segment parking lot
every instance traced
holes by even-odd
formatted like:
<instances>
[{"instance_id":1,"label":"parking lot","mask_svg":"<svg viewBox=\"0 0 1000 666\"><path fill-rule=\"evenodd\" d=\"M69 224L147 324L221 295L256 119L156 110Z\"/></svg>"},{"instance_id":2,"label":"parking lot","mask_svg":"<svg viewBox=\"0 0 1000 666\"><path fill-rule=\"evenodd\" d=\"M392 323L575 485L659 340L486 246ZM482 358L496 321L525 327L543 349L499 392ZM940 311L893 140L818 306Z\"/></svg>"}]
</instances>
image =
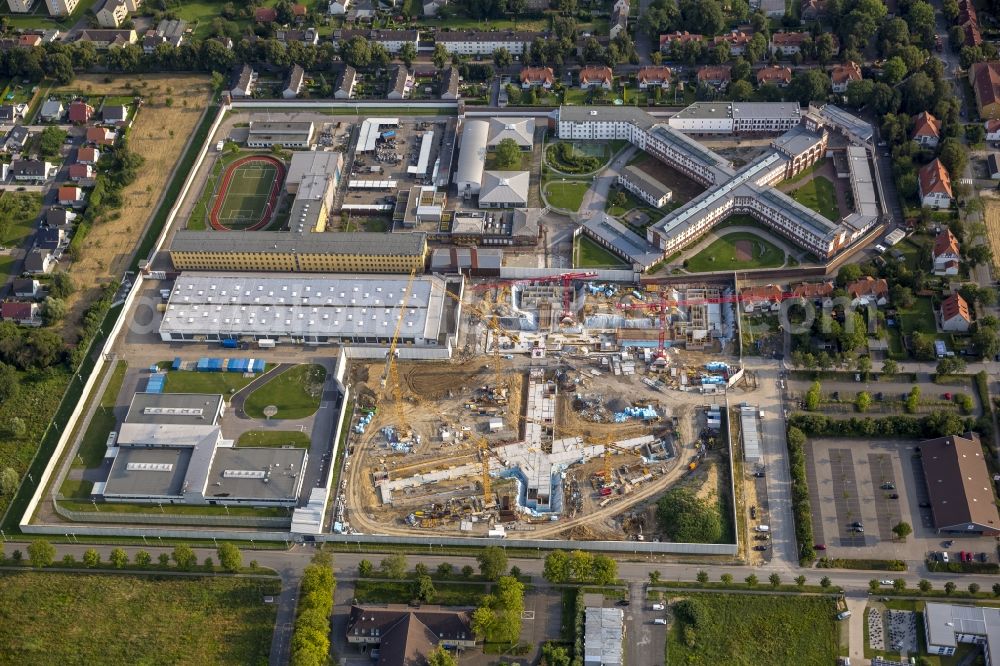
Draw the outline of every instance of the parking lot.
<instances>
[{"instance_id":1,"label":"parking lot","mask_svg":"<svg viewBox=\"0 0 1000 666\"><path fill-rule=\"evenodd\" d=\"M944 542L955 537L938 535L933 528L921 463L914 450L919 442L892 440L815 439L807 447L807 471L812 511L815 544L825 544L826 550L817 553L832 558L856 558L899 559L913 562L923 560L929 553L941 550ZM950 550L992 551L993 542L990 538L970 537L955 539ZM911 524L913 533L903 541L894 538L892 528L901 521Z\"/></svg>"}]
</instances>

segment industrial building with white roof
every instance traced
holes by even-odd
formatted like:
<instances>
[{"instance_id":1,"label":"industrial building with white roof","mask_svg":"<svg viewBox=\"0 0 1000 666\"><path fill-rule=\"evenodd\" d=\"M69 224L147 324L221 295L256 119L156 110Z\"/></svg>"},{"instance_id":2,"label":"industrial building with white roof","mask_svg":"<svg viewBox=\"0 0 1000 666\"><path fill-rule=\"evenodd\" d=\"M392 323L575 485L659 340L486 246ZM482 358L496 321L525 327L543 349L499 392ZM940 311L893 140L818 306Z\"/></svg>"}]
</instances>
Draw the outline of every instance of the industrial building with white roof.
<instances>
[{"instance_id":1,"label":"industrial building with white roof","mask_svg":"<svg viewBox=\"0 0 1000 666\"><path fill-rule=\"evenodd\" d=\"M866 148L857 147L849 154L854 162L851 169L852 189L856 190L856 212L839 222L831 221L772 187L777 183L794 176L824 156L827 145L826 125L841 122L836 126L851 137L865 132L850 120L854 117L837 110L822 116L811 110L803 114L794 104L722 103L716 107L700 105L681 113L677 124L685 127L696 118L718 118L720 128L689 131L788 131L772 143L772 150L737 171L729 161L701 145L677 129L673 119L666 125L640 109L611 107L594 108L560 107L558 114L558 134L561 139L590 140L625 140L709 188L703 193L646 228L646 240L663 255L683 249L721 221L735 214L748 214L825 261L873 228L880 218ZM623 235L620 244L611 239L603 244L630 261L635 242Z\"/></svg>"},{"instance_id":2,"label":"industrial building with white roof","mask_svg":"<svg viewBox=\"0 0 1000 666\"><path fill-rule=\"evenodd\" d=\"M174 283L159 329L163 341L223 340L227 339L297 341L313 344L334 344L368 346L385 346L391 341L401 311L400 346L451 348L457 335L460 316L458 301L445 296L446 290L461 300L464 281L459 277L415 276L404 304L403 299L408 282L407 277L332 275L270 274L229 274L189 272L181 274Z\"/></svg>"}]
</instances>

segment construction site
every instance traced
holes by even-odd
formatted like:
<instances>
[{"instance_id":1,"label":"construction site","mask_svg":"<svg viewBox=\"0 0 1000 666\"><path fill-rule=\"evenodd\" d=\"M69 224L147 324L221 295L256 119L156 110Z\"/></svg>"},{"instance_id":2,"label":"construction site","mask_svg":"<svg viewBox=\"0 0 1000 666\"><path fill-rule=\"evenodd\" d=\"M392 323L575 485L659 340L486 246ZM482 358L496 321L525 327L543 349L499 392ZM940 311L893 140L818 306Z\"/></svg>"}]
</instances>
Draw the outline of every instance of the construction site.
<instances>
[{"instance_id":1,"label":"construction site","mask_svg":"<svg viewBox=\"0 0 1000 666\"><path fill-rule=\"evenodd\" d=\"M401 362L393 345L384 361L354 362L349 371L357 399L335 510L334 532L414 535L421 532L452 536L594 540L661 540L655 517L655 501L670 487L683 480L713 494L729 477L725 387L748 381L732 353L735 312L731 290L696 286L666 290L642 290L586 280L575 275L570 279L497 281L468 285L457 357L449 362Z\"/></svg>"}]
</instances>

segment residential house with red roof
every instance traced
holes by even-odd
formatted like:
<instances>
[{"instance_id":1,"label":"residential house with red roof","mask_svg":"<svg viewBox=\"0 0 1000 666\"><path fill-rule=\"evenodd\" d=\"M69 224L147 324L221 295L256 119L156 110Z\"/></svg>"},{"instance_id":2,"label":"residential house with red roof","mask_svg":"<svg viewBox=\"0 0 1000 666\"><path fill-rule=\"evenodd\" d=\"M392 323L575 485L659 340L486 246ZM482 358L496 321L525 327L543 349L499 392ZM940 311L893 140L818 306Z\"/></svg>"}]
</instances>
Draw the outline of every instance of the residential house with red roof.
<instances>
[{"instance_id":1,"label":"residential house with red roof","mask_svg":"<svg viewBox=\"0 0 1000 666\"><path fill-rule=\"evenodd\" d=\"M100 157L100 151L93 147L83 147L78 150L77 161L78 163L88 165L96 165Z\"/></svg>"},{"instance_id":2,"label":"residential house with red roof","mask_svg":"<svg viewBox=\"0 0 1000 666\"><path fill-rule=\"evenodd\" d=\"M86 135L86 142L100 146L113 145L116 139L116 135L115 131L108 128L92 126L87 128Z\"/></svg>"},{"instance_id":3,"label":"residential house with red roof","mask_svg":"<svg viewBox=\"0 0 1000 666\"><path fill-rule=\"evenodd\" d=\"M756 71L756 78L759 85L772 84L782 88L786 87L790 84L792 77L792 71L790 67L786 67L775 65L773 66L766 66Z\"/></svg>"},{"instance_id":4,"label":"residential house with red roof","mask_svg":"<svg viewBox=\"0 0 1000 666\"><path fill-rule=\"evenodd\" d=\"M666 66L645 66L640 68L637 74L637 80L639 88L643 90L653 87L660 87L664 89L668 88L671 80L672 73L670 68Z\"/></svg>"},{"instance_id":5,"label":"residential house with red roof","mask_svg":"<svg viewBox=\"0 0 1000 666\"><path fill-rule=\"evenodd\" d=\"M922 206L941 209L950 207L953 197L952 189L949 175L943 164L938 158L921 168L918 173L919 194Z\"/></svg>"},{"instance_id":6,"label":"residential house with red roof","mask_svg":"<svg viewBox=\"0 0 1000 666\"><path fill-rule=\"evenodd\" d=\"M959 265L961 261L960 247L956 236L946 227L936 236L932 252L932 270L935 275L945 276L958 275Z\"/></svg>"},{"instance_id":7,"label":"residential house with red roof","mask_svg":"<svg viewBox=\"0 0 1000 666\"><path fill-rule=\"evenodd\" d=\"M959 8L959 14L956 20L956 25L962 28L965 41L965 46L973 47L981 45L983 41L979 26L977 13L974 4L969 0L960 0L958 4Z\"/></svg>"},{"instance_id":8,"label":"residential house with red roof","mask_svg":"<svg viewBox=\"0 0 1000 666\"><path fill-rule=\"evenodd\" d=\"M57 200L60 205L79 205L83 203L83 193L82 189L76 186L60 186L58 190Z\"/></svg>"},{"instance_id":9,"label":"residential house with red roof","mask_svg":"<svg viewBox=\"0 0 1000 666\"><path fill-rule=\"evenodd\" d=\"M795 286L792 290L793 296L814 302L824 301L832 296L834 289L834 283L829 282L811 283L803 283Z\"/></svg>"},{"instance_id":10,"label":"residential house with red roof","mask_svg":"<svg viewBox=\"0 0 1000 666\"><path fill-rule=\"evenodd\" d=\"M552 67L523 67L520 73L520 77L522 88L527 88L539 86L545 89L550 89L553 84L555 79Z\"/></svg>"},{"instance_id":11,"label":"residential house with red roof","mask_svg":"<svg viewBox=\"0 0 1000 666\"><path fill-rule=\"evenodd\" d=\"M693 41L704 41L704 36L700 34L693 34L686 31L682 32L677 32L666 34L662 34L659 39L660 49L661 53L669 54L674 47Z\"/></svg>"},{"instance_id":12,"label":"residential house with red roof","mask_svg":"<svg viewBox=\"0 0 1000 666\"><path fill-rule=\"evenodd\" d=\"M42 323L40 316L38 303L14 301L8 301L0 304L0 319L20 325L29 326L40 326Z\"/></svg>"},{"instance_id":13,"label":"residential house with red roof","mask_svg":"<svg viewBox=\"0 0 1000 666\"><path fill-rule=\"evenodd\" d=\"M938 145L940 138L941 124L933 115L925 111L913 117L914 127L911 137L914 141L923 146L933 148Z\"/></svg>"},{"instance_id":14,"label":"residential house with red roof","mask_svg":"<svg viewBox=\"0 0 1000 666\"><path fill-rule=\"evenodd\" d=\"M258 7L254 13L254 18L255 22L263 24L273 23L277 18L277 12L274 8L264 7Z\"/></svg>"},{"instance_id":15,"label":"residential house with red roof","mask_svg":"<svg viewBox=\"0 0 1000 666\"><path fill-rule=\"evenodd\" d=\"M727 65L705 65L698 69L697 74L697 78L698 82L710 85L721 90L726 88L729 84L731 80L731 67Z\"/></svg>"},{"instance_id":16,"label":"residential house with red roof","mask_svg":"<svg viewBox=\"0 0 1000 666\"><path fill-rule=\"evenodd\" d=\"M974 92L980 117L986 119L1000 119L1000 61L973 63L969 70L969 79Z\"/></svg>"},{"instance_id":17,"label":"residential house with red roof","mask_svg":"<svg viewBox=\"0 0 1000 666\"><path fill-rule=\"evenodd\" d=\"M1000 142L1000 119L992 119L987 121L984 123L985 135L985 140L991 142Z\"/></svg>"},{"instance_id":18,"label":"residential house with red roof","mask_svg":"<svg viewBox=\"0 0 1000 666\"><path fill-rule=\"evenodd\" d=\"M834 93L841 94L846 93L849 84L853 81L862 81L863 77L860 66L856 63L852 61L845 64L838 64L833 67L830 72L831 84L831 88Z\"/></svg>"},{"instance_id":19,"label":"residential house with red roof","mask_svg":"<svg viewBox=\"0 0 1000 666\"><path fill-rule=\"evenodd\" d=\"M956 292L941 302L941 329L945 331L964 333L968 332L972 322L969 307L967 302L961 295Z\"/></svg>"},{"instance_id":20,"label":"residential house with red roof","mask_svg":"<svg viewBox=\"0 0 1000 666\"><path fill-rule=\"evenodd\" d=\"M92 166L88 164L73 164L68 167L68 173L69 179L75 182L79 182L89 180L94 177L94 171Z\"/></svg>"},{"instance_id":21,"label":"residential house with red roof","mask_svg":"<svg viewBox=\"0 0 1000 666\"><path fill-rule=\"evenodd\" d=\"M611 89L613 82L613 73L611 68L607 66L586 66L581 69L579 73L579 84L581 89L589 89L599 87L607 90Z\"/></svg>"},{"instance_id":22,"label":"residential house with red roof","mask_svg":"<svg viewBox=\"0 0 1000 666\"><path fill-rule=\"evenodd\" d=\"M747 46L752 38L752 33L747 33L740 30L732 30L734 31L717 36L713 40L713 46L717 46L724 43L728 44L730 49L730 54L734 56L741 55L745 55Z\"/></svg>"},{"instance_id":23,"label":"residential house with red roof","mask_svg":"<svg viewBox=\"0 0 1000 666\"><path fill-rule=\"evenodd\" d=\"M851 298L853 307L873 304L878 306L882 306L888 303L888 299L889 289L887 281L883 278L876 279L870 276L865 277L851 283L846 286L846 290Z\"/></svg>"},{"instance_id":24,"label":"residential house with red roof","mask_svg":"<svg viewBox=\"0 0 1000 666\"><path fill-rule=\"evenodd\" d=\"M68 118L70 123L79 124L83 124L89 122L94 112L94 108L81 100L76 100L70 103L68 113Z\"/></svg>"},{"instance_id":25,"label":"residential house with red roof","mask_svg":"<svg viewBox=\"0 0 1000 666\"><path fill-rule=\"evenodd\" d=\"M780 304L783 294L782 288L776 285L768 284L770 285L749 287L743 288L740 292L740 303L744 312L751 312L757 309L774 309Z\"/></svg>"}]
</instances>

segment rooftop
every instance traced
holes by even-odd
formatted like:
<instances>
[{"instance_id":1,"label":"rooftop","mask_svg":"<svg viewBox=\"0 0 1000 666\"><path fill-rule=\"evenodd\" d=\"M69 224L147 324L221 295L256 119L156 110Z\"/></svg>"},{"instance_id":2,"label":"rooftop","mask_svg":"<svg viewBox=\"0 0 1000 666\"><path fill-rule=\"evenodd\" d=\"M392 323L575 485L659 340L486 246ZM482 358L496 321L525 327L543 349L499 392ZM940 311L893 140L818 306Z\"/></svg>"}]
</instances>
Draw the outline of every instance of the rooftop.
<instances>
[{"instance_id":1,"label":"rooftop","mask_svg":"<svg viewBox=\"0 0 1000 666\"><path fill-rule=\"evenodd\" d=\"M530 176L528 171L484 171L482 179L479 200L480 204L488 203L493 204L514 204L527 205Z\"/></svg>"},{"instance_id":2,"label":"rooftop","mask_svg":"<svg viewBox=\"0 0 1000 666\"><path fill-rule=\"evenodd\" d=\"M124 422L129 423L187 425L215 425L224 405L223 395L210 394L149 393L135 393Z\"/></svg>"},{"instance_id":3,"label":"rooftop","mask_svg":"<svg viewBox=\"0 0 1000 666\"><path fill-rule=\"evenodd\" d=\"M990 475L983 454L979 436L973 432L962 436L957 435L929 440L921 442L921 461L926 477L935 526L939 529L953 527L964 531L967 524L974 524L990 530L1000 530L1000 523Z\"/></svg>"},{"instance_id":4,"label":"rooftop","mask_svg":"<svg viewBox=\"0 0 1000 666\"><path fill-rule=\"evenodd\" d=\"M639 264L645 268L653 265L663 257L663 253L644 238L638 235L623 225L616 219L603 213L599 213L582 222L582 227L613 247L630 262Z\"/></svg>"},{"instance_id":5,"label":"rooftop","mask_svg":"<svg viewBox=\"0 0 1000 666\"><path fill-rule=\"evenodd\" d=\"M287 254L327 254L376 256L423 255L426 245L426 234L422 232L400 233L355 232L322 234L290 232L250 231L229 234L225 233L181 230L176 233L170 248L172 252L278 253Z\"/></svg>"},{"instance_id":6,"label":"rooftop","mask_svg":"<svg viewBox=\"0 0 1000 666\"><path fill-rule=\"evenodd\" d=\"M623 170L623 174L655 198L659 199L672 193L671 189L662 183L654 177L635 165L629 165Z\"/></svg>"}]
</instances>

